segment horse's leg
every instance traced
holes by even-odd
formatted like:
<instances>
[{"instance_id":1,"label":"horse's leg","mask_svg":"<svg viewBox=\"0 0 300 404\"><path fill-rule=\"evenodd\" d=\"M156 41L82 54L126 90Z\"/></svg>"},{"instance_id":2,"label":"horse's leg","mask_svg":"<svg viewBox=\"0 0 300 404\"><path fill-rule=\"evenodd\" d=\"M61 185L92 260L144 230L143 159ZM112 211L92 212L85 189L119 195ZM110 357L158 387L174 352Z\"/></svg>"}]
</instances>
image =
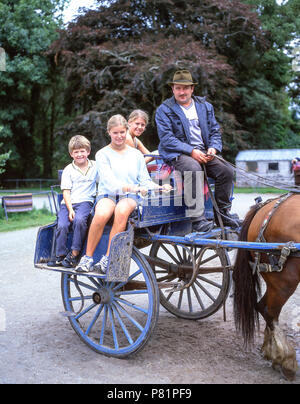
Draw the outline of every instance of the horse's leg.
<instances>
[{"instance_id":1,"label":"horse's leg","mask_svg":"<svg viewBox=\"0 0 300 404\"><path fill-rule=\"evenodd\" d=\"M283 306L296 289L298 282L294 282L286 279L284 281L275 273L263 274L262 275L267 285L267 289L264 296L258 304L258 310L263 316L266 322L265 336L262 351L266 359L271 360L273 368L279 367L284 376L289 380L293 380L298 367L295 350L289 342L283 332L278 323L278 319Z\"/></svg>"},{"instance_id":2,"label":"horse's leg","mask_svg":"<svg viewBox=\"0 0 300 404\"><path fill-rule=\"evenodd\" d=\"M274 353L273 352L273 342L272 342L274 330L273 318L268 314L268 311L266 303L267 297L267 292L266 292L262 299L261 299L257 305L257 311L261 314L264 319L266 323L266 326L264 332L264 339L263 344L261 348L262 353L265 359L269 360L273 360Z\"/></svg>"},{"instance_id":3,"label":"horse's leg","mask_svg":"<svg viewBox=\"0 0 300 404\"><path fill-rule=\"evenodd\" d=\"M268 360L271 360L271 350L272 352L271 343L272 340L271 335L271 328L273 328L273 320L268 314L268 312L266 303L267 291L262 298L258 303L256 308L259 313L261 314L264 319L266 323L266 326L264 332L264 339L263 344L261 349L264 357Z\"/></svg>"}]
</instances>

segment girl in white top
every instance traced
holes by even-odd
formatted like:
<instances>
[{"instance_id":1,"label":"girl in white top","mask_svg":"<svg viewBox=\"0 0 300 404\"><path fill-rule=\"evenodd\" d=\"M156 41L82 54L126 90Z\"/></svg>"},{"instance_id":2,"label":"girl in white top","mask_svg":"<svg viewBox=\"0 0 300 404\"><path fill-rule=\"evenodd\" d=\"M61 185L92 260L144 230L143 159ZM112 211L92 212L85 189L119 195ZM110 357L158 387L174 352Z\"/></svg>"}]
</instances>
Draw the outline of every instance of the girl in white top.
<instances>
[{"instance_id":1,"label":"girl in white top","mask_svg":"<svg viewBox=\"0 0 300 404\"><path fill-rule=\"evenodd\" d=\"M147 149L139 138L145 130L149 120L148 114L141 110L137 109L137 110L132 111L128 118L128 130L126 136L126 143L130 146L137 149L143 154L151 154L151 152ZM153 160L153 157L147 156L149 157L145 157L145 162L147 163Z\"/></svg>"},{"instance_id":2,"label":"girl in white top","mask_svg":"<svg viewBox=\"0 0 300 404\"><path fill-rule=\"evenodd\" d=\"M98 193L99 194L95 210L95 214L89 230L86 251L86 255L82 257L80 263L75 269L80 272L89 272L92 268L97 271L106 272L111 241L114 235L125 230L129 216L137 205L137 193L139 192L143 195L147 194L148 189L161 189L168 192L173 188L167 183L161 187L156 184L150 179L143 156L139 151L131 147L126 144L127 122L123 116L119 115L114 115L108 120L107 129L111 139L111 143L96 153L96 162L99 176ZM93 255L102 236L104 228L106 224L114 213L114 221L110 233L107 251L106 253L97 264L93 265Z\"/></svg>"}]
</instances>

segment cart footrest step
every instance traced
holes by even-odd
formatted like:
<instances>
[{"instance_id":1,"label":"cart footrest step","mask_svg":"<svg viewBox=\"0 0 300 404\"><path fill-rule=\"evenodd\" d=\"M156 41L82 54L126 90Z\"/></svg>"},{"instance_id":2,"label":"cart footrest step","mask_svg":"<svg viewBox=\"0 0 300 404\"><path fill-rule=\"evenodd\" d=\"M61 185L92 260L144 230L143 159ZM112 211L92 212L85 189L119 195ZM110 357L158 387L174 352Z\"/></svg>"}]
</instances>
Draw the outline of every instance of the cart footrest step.
<instances>
[{"instance_id":1,"label":"cart footrest step","mask_svg":"<svg viewBox=\"0 0 300 404\"><path fill-rule=\"evenodd\" d=\"M90 271L92 272L78 272L71 268L67 268L60 266L53 267L53 266L50 267L45 264L35 264L35 267L44 270L48 270L50 271L64 273L72 275L83 276L90 276L106 279L106 275L104 274L99 274L101 273Z\"/></svg>"}]
</instances>

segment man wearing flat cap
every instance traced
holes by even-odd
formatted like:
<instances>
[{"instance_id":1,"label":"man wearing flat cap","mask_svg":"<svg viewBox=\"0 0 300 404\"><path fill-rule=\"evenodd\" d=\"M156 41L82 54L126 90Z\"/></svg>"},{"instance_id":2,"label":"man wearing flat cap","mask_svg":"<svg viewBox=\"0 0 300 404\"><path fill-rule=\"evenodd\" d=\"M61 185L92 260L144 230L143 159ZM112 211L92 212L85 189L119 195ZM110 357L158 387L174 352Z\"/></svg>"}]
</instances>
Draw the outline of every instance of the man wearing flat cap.
<instances>
[{"instance_id":1,"label":"man wearing flat cap","mask_svg":"<svg viewBox=\"0 0 300 404\"><path fill-rule=\"evenodd\" d=\"M231 196L233 177L233 171L231 167L213 156L222 151L222 141L220 127L215 118L213 106L201 97L193 95L194 87L197 83L193 81L191 74L188 70L180 70L175 73L172 81L168 83L172 88L173 96L162 103L156 111L156 120L158 135L160 140L159 151L165 162L175 167L177 171L184 173L184 187L192 190L193 196L197 195L197 182L199 178L198 174L203 171L202 165L205 164L207 174L215 180L215 197L224 225L235 228L239 226L240 222L236 214L230 214L231 204ZM203 213L203 206L199 208L196 203L192 217L194 231L203 232L210 231L214 224L207 220ZM186 175L190 173L189 178L186 183Z\"/></svg>"}]
</instances>

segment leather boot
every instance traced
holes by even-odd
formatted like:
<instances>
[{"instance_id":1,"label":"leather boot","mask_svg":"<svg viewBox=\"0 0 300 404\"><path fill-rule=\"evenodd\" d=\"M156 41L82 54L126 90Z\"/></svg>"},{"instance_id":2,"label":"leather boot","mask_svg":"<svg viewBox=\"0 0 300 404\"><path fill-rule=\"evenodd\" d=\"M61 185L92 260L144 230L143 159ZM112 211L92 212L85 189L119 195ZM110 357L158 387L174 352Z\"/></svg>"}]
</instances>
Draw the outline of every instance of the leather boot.
<instances>
[{"instance_id":1,"label":"leather boot","mask_svg":"<svg viewBox=\"0 0 300 404\"><path fill-rule=\"evenodd\" d=\"M234 229L235 229L241 226L243 221L240 219L239 218L237 214L233 214L229 212L229 209L219 209L219 210L221 217L224 226L228 226ZM216 212L214 213L216 225L219 226L220 226L220 224Z\"/></svg>"},{"instance_id":2,"label":"leather boot","mask_svg":"<svg viewBox=\"0 0 300 404\"><path fill-rule=\"evenodd\" d=\"M209 221L203 216L197 220L193 221L192 228L194 232L208 232L212 230L214 226L214 225L213 221Z\"/></svg>"}]
</instances>

